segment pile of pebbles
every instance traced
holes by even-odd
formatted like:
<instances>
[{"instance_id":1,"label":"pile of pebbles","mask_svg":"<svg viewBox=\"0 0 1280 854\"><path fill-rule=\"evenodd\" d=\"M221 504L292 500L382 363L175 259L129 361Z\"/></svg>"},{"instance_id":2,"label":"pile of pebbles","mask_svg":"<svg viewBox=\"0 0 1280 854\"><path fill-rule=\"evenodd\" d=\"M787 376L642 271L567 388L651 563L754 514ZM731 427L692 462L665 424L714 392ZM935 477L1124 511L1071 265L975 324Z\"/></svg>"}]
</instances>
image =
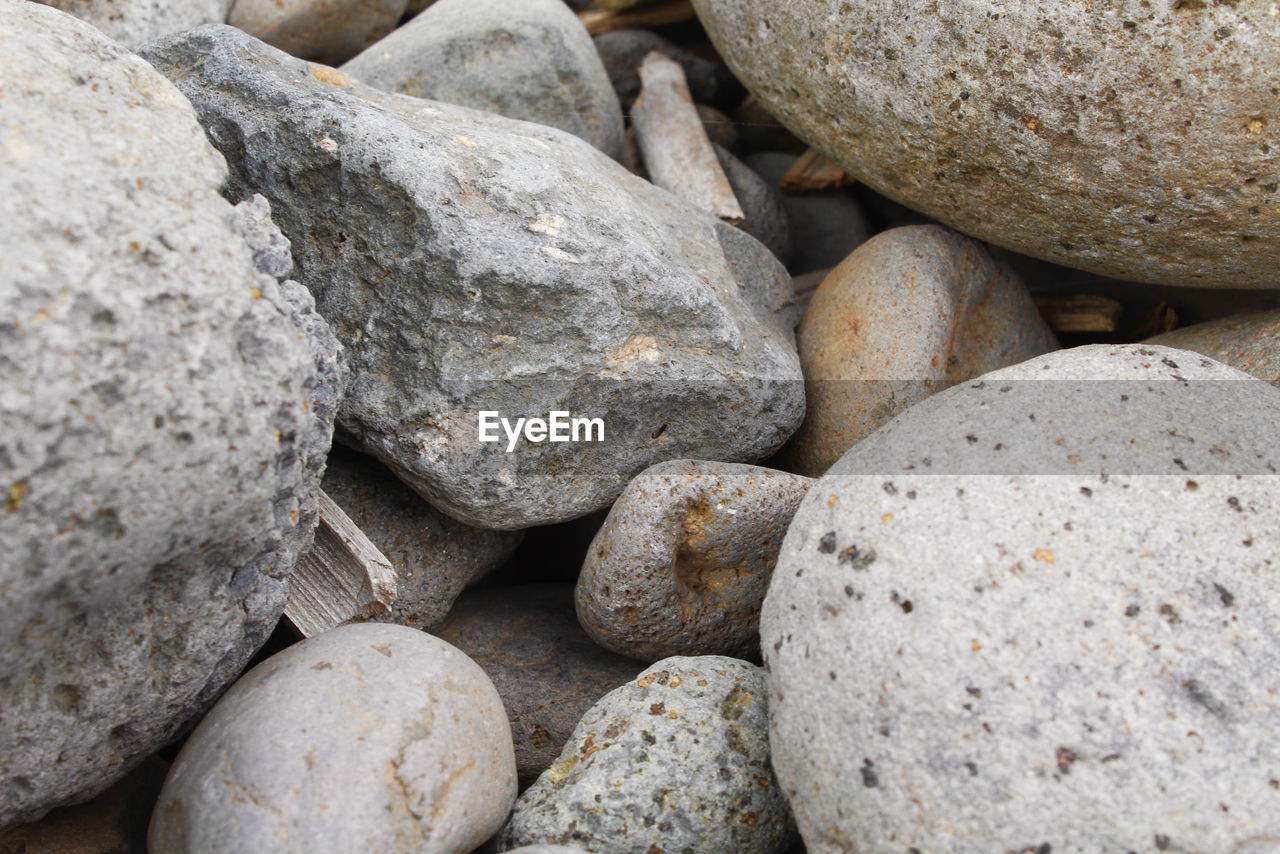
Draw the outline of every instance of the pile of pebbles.
<instances>
[{"instance_id":1,"label":"pile of pebbles","mask_svg":"<svg viewBox=\"0 0 1280 854\"><path fill-rule=\"evenodd\" d=\"M918 2L914 0L376 0L0 0L0 852L668 853L1160 851L1280 854L1280 390L1279 19L1261 3ZM352 611L314 610L314 567L331 568Z\"/></svg>"}]
</instances>

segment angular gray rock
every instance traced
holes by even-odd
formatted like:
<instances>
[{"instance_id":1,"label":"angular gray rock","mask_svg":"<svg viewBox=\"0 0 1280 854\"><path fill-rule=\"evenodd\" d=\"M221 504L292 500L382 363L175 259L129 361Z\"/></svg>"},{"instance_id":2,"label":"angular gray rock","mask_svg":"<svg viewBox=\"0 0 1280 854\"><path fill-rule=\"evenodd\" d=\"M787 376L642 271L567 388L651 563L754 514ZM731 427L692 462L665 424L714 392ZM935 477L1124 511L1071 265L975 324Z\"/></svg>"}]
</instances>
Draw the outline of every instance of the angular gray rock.
<instances>
[{"instance_id":1,"label":"angular gray rock","mask_svg":"<svg viewBox=\"0 0 1280 854\"><path fill-rule=\"evenodd\" d=\"M342 71L375 88L480 109L557 128L578 136L617 160L622 154L624 127L620 104L586 29L562 0L438 0L414 19L343 65Z\"/></svg>"},{"instance_id":2,"label":"angular gray rock","mask_svg":"<svg viewBox=\"0 0 1280 854\"><path fill-rule=\"evenodd\" d=\"M153 814L148 844L153 854L220 854L224 852L331 852L376 851L391 854L450 854L474 850L501 826L516 795L516 775L509 730L500 699L484 673L461 652L437 638L403 626L364 624L339 627L296 644L255 667L234 685L197 727L176 759Z\"/></svg>"},{"instance_id":3,"label":"angular gray rock","mask_svg":"<svg viewBox=\"0 0 1280 854\"><path fill-rule=\"evenodd\" d=\"M738 227L765 245L784 264L788 262L792 254L793 242L786 210L781 193L721 145L713 143L713 149L724 172L745 215Z\"/></svg>"},{"instance_id":4,"label":"angular gray rock","mask_svg":"<svg viewBox=\"0 0 1280 854\"><path fill-rule=\"evenodd\" d=\"M870 237L870 224L857 202L848 192L836 190L823 192L798 194L778 191L787 217L792 237L792 250L787 266L793 273L800 274L837 266L855 249ZM773 152L763 152L746 156L742 161L771 187L776 189L783 176L798 159L795 155Z\"/></svg>"},{"instance_id":5,"label":"angular gray rock","mask_svg":"<svg viewBox=\"0 0 1280 854\"><path fill-rule=\"evenodd\" d=\"M1040 315L1023 282L1012 269L995 261L981 244L941 226L910 226L880 233L859 248L825 278L812 297L797 332L807 399L806 421L783 450L784 465L804 475L820 476L857 442L912 405L956 382L1057 349L1057 340Z\"/></svg>"},{"instance_id":6,"label":"angular gray rock","mask_svg":"<svg viewBox=\"0 0 1280 854\"><path fill-rule=\"evenodd\" d=\"M764 0L694 0L695 8L717 48L739 78L784 124L811 145L831 155L870 187L966 234L1033 256L1121 279L1175 285L1274 288L1280 260L1280 200L1275 163L1280 93L1267 70L1280 63L1280 21L1268 4L1174 0L1100 8L1087 0L1035 0L1011 5L995 0L969 0L935 5L927 0L802 0L780 4Z\"/></svg>"},{"instance_id":7,"label":"angular gray rock","mask_svg":"<svg viewBox=\"0 0 1280 854\"><path fill-rule=\"evenodd\" d=\"M502 851L530 844L568 844L604 854L650 854L652 850L771 854L784 850L794 833L791 818L770 766L764 677L760 668L740 660L718 656L668 658L649 667L634 680L607 695L582 718L557 761L520 798L498 841Z\"/></svg>"},{"instance_id":8,"label":"angular gray rock","mask_svg":"<svg viewBox=\"0 0 1280 854\"><path fill-rule=\"evenodd\" d=\"M1182 328L1147 339L1146 343L1195 351L1276 385L1280 385L1280 311L1274 310L1245 315L1235 315Z\"/></svg>"},{"instance_id":9,"label":"angular gray rock","mask_svg":"<svg viewBox=\"0 0 1280 854\"><path fill-rule=\"evenodd\" d=\"M378 92L329 69L292 59L230 27L200 29L150 46L146 56L192 97L213 141L230 156L237 190L263 192L292 243L299 274L347 348L354 376L339 421L352 438L443 511L476 527L514 529L573 518L609 504L634 474L661 458L696 457L750 462L777 448L803 416L802 384L790 331L781 312L789 296L789 277L765 247L733 227L694 210L565 133L445 104ZM478 441L481 410L509 418L548 418L553 411L602 420L604 439L553 443L518 438L513 448L495 424L491 442Z\"/></svg>"},{"instance_id":10,"label":"angular gray rock","mask_svg":"<svg viewBox=\"0 0 1280 854\"><path fill-rule=\"evenodd\" d=\"M639 663L607 651L594 643L580 627L574 613L572 585L542 584L478 589L463 594L434 633L463 651L485 670L503 700L511 725L520 783L530 784L553 763L584 713L605 694L636 677L642 667Z\"/></svg>"},{"instance_id":11,"label":"angular gray rock","mask_svg":"<svg viewBox=\"0 0 1280 854\"><path fill-rule=\"evenodd\" d=\"M405 485L375 459L336 447L330 454L321 487L363 531L392 564L396 575L396 594L388 614L378 620L398 623L433 632L463 590L486 575L507 560L523 538L522 532L491 531L465 525L443 515Z\"/></svg>"},{"instance_id":12,"label":"angular gray rock","mask_svg":"<svg viewBox=\"0 0 1280 854\"><path fill-rule=\"evenodd\" d=\"M808 478L756 466L688 460L661 462L638 474L618 498L589 549L575 591L578 618L586 632L604 648L649 662L672 655L726 654L741 657L757 657L759 646L757 627L760 607L772 574L783 535L812 481Z\"/></svg>"},{"instance_id":13,"label":"angular gray rock","mask_svg":"<svg viewBox=\"0 0 1280 854\"><path fill-rule=\"evenodd\" d=\"M0 79L11 81L0 106L0 318L0 493L5 497L0 530L0 825L37 817L53 805L93 797L169 740L212 702L268 636L283 610L289 571L316 523L315 498L343 380L335 340L304 289L255 270L251 247L236 233L238 213L218 194L227 172L182 95L143 61L77 19L35 3L1 0Z\"/></svg>"},{"instance_id":14,"label":"angular gray rock","mask_svg":"<svg viewBox=\"0 0 1280 854\"><path fill-rule=\"evenodd\" d=\"M769 681L774 762L809 851L1180 851L1251 851L1280 835L1276 779L1280 643L1270 629L1280 618L1270 557L1280 544L1280 509L1273 476L1280 461L1280 390L1191 352L1168 348L1097 346L1054 353L950 389L915 406L852 449L809 493L787 535L760 623Z\"/></svg>"},{"instance_id":15,"label":"angular gray rock","mask_svg":"<svg viewBox=\"0 0 1280 854\"><path fill-rule=\"evenodd\" d=\"M236 205L232 229L243 238L252 251L254 264L257 269L279 279L289 276L293 269L291 244L271 218L270 204L263 195L255 194Z\"/></svg>"},{"instance_id":16,"label":"angular gray rock","mask_svg":"<svg viewBox=\"0 0 1280 854\"><path fill-rule=\"evenodd\" d=\"M235 0L35 0L41 3L64 11L90 24L131 50L135 50L154 38L207 24L224 22Z\"/></svg>"},{"instance_id":17,"label":"angular gray rock","mask_svg":"<svg viewBox=\"0 0 1280 854\"><path fill-rule=\"evenodd\" d=\"M346 61L387 35L395 28L406 7L406 0L236 0L227 22L292 55L333 65Z\"/></svg>"}]
</instances>

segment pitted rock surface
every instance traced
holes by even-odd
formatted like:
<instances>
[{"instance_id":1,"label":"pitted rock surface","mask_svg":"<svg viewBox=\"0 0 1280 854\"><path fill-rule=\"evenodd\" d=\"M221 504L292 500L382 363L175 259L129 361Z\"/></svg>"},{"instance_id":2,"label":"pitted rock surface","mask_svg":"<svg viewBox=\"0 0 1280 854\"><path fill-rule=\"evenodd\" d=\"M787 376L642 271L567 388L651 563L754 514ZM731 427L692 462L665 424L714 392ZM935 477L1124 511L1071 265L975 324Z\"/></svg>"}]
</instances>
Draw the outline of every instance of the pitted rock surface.
<instances>
[{"instance_id":1,"label":"pitted rock surface","mask_svg":"<svg viewBox=\"0 0 1280 854\"><path fill-rule=\"evenodd\" d=\"M92 25L108 36L133 51L154 38L207 24L224 22L235 0L35 0L40 3L62 10Z\"/></svg>"},{"instance_id":2,"label":"pitted rock surface","mask_svg":"<svg viewBox=\"0 0 1280 854\"><path fill-rule=\"evenodd\" d=\"M441 103L378 92L334 71L285 56L229 27L214 27L151 44L145 55L191 96L213 140L231 159L236 189L265 194L292 245L299 279L316 293L317 305L346 345L354 376L339 421L361 448L381 458L407 483L450 516L480 527L514 529L574 518L610 503L635 473L661 459L692 456L748 462L769 455L797 426L804 412L798 360L781 310L789 297L790 279L768 250L748 236L643 181L576 138L562 132ZM478 412L495 411L512 420L560 411L604 420L605 441L554 443L478 442Z\"/></svg>"},{"instance_id":3,"label":"pitted rock surface","mask_svg":"<svg viewBox=\"0 0 1280 854\"><path fill-rule=\"evenodd\" d=\"M255 269L252 247L238 234L240 214L218 194L227 174L223 159L208 143L187 100L151 67L86 24L40 4L0 1L0 76L6 83L0 114L0 307L0 490L5 502L0 524L0 825L37 817L53 805L93 797L177 734L219 694L265 640L282 613L289 572L316 524L315 496L343 383L338 344L304 289Z\"/></svg>"}]
</instances>

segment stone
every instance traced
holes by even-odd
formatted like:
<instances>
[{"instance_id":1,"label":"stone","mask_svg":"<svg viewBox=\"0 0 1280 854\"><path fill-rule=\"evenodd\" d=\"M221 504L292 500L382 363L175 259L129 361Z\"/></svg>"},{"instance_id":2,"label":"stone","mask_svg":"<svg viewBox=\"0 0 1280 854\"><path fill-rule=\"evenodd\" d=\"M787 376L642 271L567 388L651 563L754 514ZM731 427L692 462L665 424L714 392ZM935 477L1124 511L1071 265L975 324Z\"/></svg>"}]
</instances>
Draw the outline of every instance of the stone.
<instances>
[{"instance_id":1,"label":"stone","mask_svg":"<svg viewBox=\"0 0 1280 854\"><path fill-rule=\"evenodd\" d=\"M661 459L687 457L750 461L768 456L796 428L803 415L803 385L784 311L791 286L783 268L759 242L637 178L587 144L563 132L454 106L381 92L291 58L230 28L216 26L152 44L146 55L192 97L213 141L231 160L236 191L265 194L292 246L299 277L346 346L354 375L339 420L348 437L444 512L472 526L510 530L571 519L610 504L636 472ZM479 442L480 412L494 412L511 422L562 412L603 422L575 443L536 442L519 435L513 447L490 415L492 442Z\"/></svg>"},{"instance_id":2,"label":"stone","mask_svg":"<svg viewBox=\"0 0 1280 854\"><path fill-rule=\"evenodd\" d=\"M473 850L501 826L516 795L515 767L509 730L499 697L481 669L453 646L417 630L395 625L361 624L342 626L296 644L264 661L236 682L194 731L175 761L153 815L149 841L153 854L241 852L415 852L441 854Z\"/></svg>"},{"instance_id":3,"label":"stone","mask_svg":"<svg viewBox=\"0 0 1280 854\"><path fill-rule=\"evenodd\" d=\"M741 151L742 145L737 129L733 122L727 115L713 107L702 104L695 104L695 108L702 122L703 127L712 143L720 146L736 157Z\"/></svg>"},{"instance_id":4,"label":"stone","mask_svg":"<svg viewBox=\"0 0 1280 854\"><path fill-rule=\"evenodd\" d=\"M779 191L791 231L793 249L788 266L792 273L800 274L837 266L855 249L870 237L870 228L867 219L855 199L846 191L834 190L823 192L798 194ZM771 187L776 188L788 169L798 160L798 156L773 152L763 152L746 156L742 161Z\"/></svg>"},{"instance_id":5,"label":"stone","mask_svg":"<svg viewBox=\"0 0 1280 854\"><path fill-rule=\"evenodd\" d=\"M1229 365L1275 385L1280 385L1280 350L1276 343L1280 336L1280 311L1273 310L1245 315L1230 316L1178 329L1152 337L1145 343L1194 351Z\"/></svg>"},{"instance_id":6,"label":"stone","mask_svg":"<svg viewBox=\"0 0 1280 854\"><path fill-rule=\"evenodd\" d=\"M583 716L557 761L520 798L498 841L502 851L530 844L571 844L585 851L612 854L647 854L653 850L773 854L784 851L793 834L792 820L770 767L764 678L760 667L723 656L670 657L644 670L637 678L605 696Z\"/></svg>"},{"instance_id":7,"label":"stone","mask_svg":"<svg viewBox=\"0 0 1280 854\"><path fill-rule=\"evenodd\" d=\"M515 849L509 849L509 854L581 854L583 848L558 845L539 845L522 846Z\"/></svg>"},{"instance_id":8,"label":"stone","mask_svg":"<svg viewBox=\"0 0 1280 854\"><path fill-rule=\"evenodd\" d=\"M335 66L355 56L393 31L406 8L406 0L272 0L236 0L227 22L292 55Z\"/></svg>"},{"instance_id":9,"label":"stone","mask_svg":"<svg viewBox=\"0 0 1280 854\"><path fill-rule=\"evenodd\" d=\"M283 610L290 569L316 525L315 497L344 380L337 342L302 287L255 270L252 248L236 231L239 213L219 194L227 173L224 160L209 144L188 101L152 67L87 24L41 4L3 0L0 5L0 79L7 81L0 118L0 370L6 378L0 393L0 591L0 826L37 819L51 807L96 796L188 726L229 684L271 632Z\"/></svg>"},{"instance_id":10,"label":"stone","mask_svg":"<svg viewBox=\"0 0 1280 854\"><path fill-rule=\"evenodd\" d=\"M85 803L55 809L38 822L0 832L0 850L9 854L146 854L146 839L148 822L169 766L165 761L152 756L101 795Z\"/></svg>"},{"instance_id":11,"label":"stone","mask_svg":"<svg viewBox=\"0 0 1280 854\"><path fill-rule=\"evenodd\" d=\"M811 299L796 333L806 382L807 409L805 422L783 451L784 466L807 476L820 476L854 444L914 404L954 383L1055 350L1058 343L1017 274L992 259L979 243L940 226L911 226L880 233L855 251L823 281Z\"/></svg>"},{"instance_id":12,"label":"stone","mask_svg":"<svg viewBox=\"0 0 1280 854\"><path fill-rule=\"evenodd\" d=\"M236 205L232 229L244 239L253 253L254 266L259 270L279 279L288 277L294 271L290 242L279 229L271 218L270 203L258 193Z\"/></svg>"},{"instance_id":13,"label":"stone","mask_svg":"<svg viewBox=\"0 0 1280 854\"><path fill-rule=\"evenodd\" d=\"M1102 9L1088 0L1036 0L1011 7L997 0L970 0L935 7L924 0L871 0L856 7L842 0L804 0L779 6L766 0L694 0L695 8L715 46L744 85L795 134L832 157L873 189L968 235L1032 256L1120 279L1174 285L1274 288L1280 259L1280 203L1272 188L1280 98L1267 71L1280 61L1280 20L1261 3L1162 2Z\"/></svg>"},{"instance_id":14,"label":"stone","mask_svg":"<svg viewBox=\"0 0 1280 854\"><path fill-rule=\"evenodd\" d=\"M635 478L616 501L590 547L574 592L578 617L584 629L601 647L648 662L674 655L722 654L745 658L759 656L758 618L784 533L812 481L808 478L756 466L676 459L650 467Z\"/></svg>"},{"instance_id":15,"label":"stone","mask_svg":"<svg viewBox=\"0 0 1280 854\"><path fill-rule=\"evenodd\" d=\"M41 3L58 9L83 20L131 50L135 50L154 38L207 24L225 22L229 11L235 0L35 0Z\"/></svg>"},{"instance_id":16,"label":"stone","mask_svg":"<svg viewBox=\"0 0 1280 854\"><path fill-rule=\"evenodd\" d=\"M949 389L917 405L856 446L811 489L788 532L760 622L769 686L773 762L809 851L1251 851L1280 835L1275 786L1279 646L1271 627L1280 617L1270 557L1280 543L1275 471L1280 443L1280 391L1257 379L1188 351L1134 345L1085 347L1053 353Z\"/></svg>"},{"instance_id":17,"label":"stone","mask_svg":"<svg viewBox=\"0 0 1280 854\"><path fill-rule=\"evenodd\" d=\"M396 595L386 616L377 619L434 631L464 588L472 585L507 560L522 540L523 532L490 531L467 526L441 514L375 460L345 449L333 449L321 486L390 561L396 573Z\"/></svg>"},{"instance_id":18,"label":"stone","mask_svg":"<svg viewBox=\"0 0 1280 854\"><path fill-rule=\"evenodd\" d=\"M574 612L572 584L524 584L513 587L481 588L463 594L435 632L439 637L459 648L485 670L502 699L510 721L520 783L527 786L552 764L585 712L605 694L636 677L642 666L597 646L580 627Z\"/></svg>"},{"instance_id":19,"label":"stone","mask_svg":"<svg viewBox=\"0 0 1280 854\"><path fill-rule=\"evenodd\" d=\"M724 147L713 143L715 154L746 217L737 226L765 245L783 264L788 261L792 252L792 237L785 207L779 190L769 184Z\"/></svg>"},{"instance_id":20,"label":"stone","mask_svg":"<svg viewBox=\"0 0 1280 854\"><path fill-rule=\"evenodd\" d=\"M586 29L562 0L439 0L413 20L342 66L342 70L353 78L383 90L476 108L513 118L555 127L584 139L616 160L622 155L624 124L618 99Z\"/></svg>"},{"instance_id":21,"label":"stone","mask_svg":"<svg viewBox=\"0 0 1280 854\"><path fill-rule=\"evenodd\" d=\"M684 72L693 99L700 104L713 103L720 87L716 63L692 54L651 30L633 29L618 29L592 37L594 44L611 84L624 108L629 109L640 93L641 85L639 72L641 64L649 53L656 51L680 64Z\"/></svg>"}]
</instances>

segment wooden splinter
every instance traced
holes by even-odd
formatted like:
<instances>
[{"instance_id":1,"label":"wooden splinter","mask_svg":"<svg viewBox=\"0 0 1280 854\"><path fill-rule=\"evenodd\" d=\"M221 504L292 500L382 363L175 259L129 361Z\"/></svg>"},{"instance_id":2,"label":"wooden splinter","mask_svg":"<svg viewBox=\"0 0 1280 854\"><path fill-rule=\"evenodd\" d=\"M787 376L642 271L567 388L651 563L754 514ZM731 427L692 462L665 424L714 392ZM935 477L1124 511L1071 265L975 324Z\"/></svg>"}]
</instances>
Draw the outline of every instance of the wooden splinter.
<instances>
[{"instance_id":1,"label":"wooden splinter","mask_svg":"<svg viewBox=\"0 0 1280 854\"><path fill-rule=\"evenodd\" d=\"M786 192L801 193L818 192L837 189L851 185L857 180L837 164L815 149L810 148L786 171L779 184L779 188Z\"/></svg>"},{"instance_id":2,"label":"wooden splinter","mask_svg":"<svg viewBox=\"0 0 1280 854\"><path fill-rule=\"evenodd\" d=\"M640 69L641 91L632 109L632 119L639 148L651 181L696 206L732 223L742 222L744 213L718 160L693 102L683 70L679 64L655 51L646 56Z\"/></svg>"},{"instance_id":3,"label":"wooden splinter","mask_svg":"<svg viewBox=\"0 0 1280 854\"><path fill-rule=\"evenodd\" d=\"M388 613L396 594L395 572L389 561L354 522L323 491L319 491L318 499L320 520L316 530L313 546L301 556L290 578L290 591L284 615L302 636L310 637L346 623L363 621Z\"/></svg>"}]
</instances>

